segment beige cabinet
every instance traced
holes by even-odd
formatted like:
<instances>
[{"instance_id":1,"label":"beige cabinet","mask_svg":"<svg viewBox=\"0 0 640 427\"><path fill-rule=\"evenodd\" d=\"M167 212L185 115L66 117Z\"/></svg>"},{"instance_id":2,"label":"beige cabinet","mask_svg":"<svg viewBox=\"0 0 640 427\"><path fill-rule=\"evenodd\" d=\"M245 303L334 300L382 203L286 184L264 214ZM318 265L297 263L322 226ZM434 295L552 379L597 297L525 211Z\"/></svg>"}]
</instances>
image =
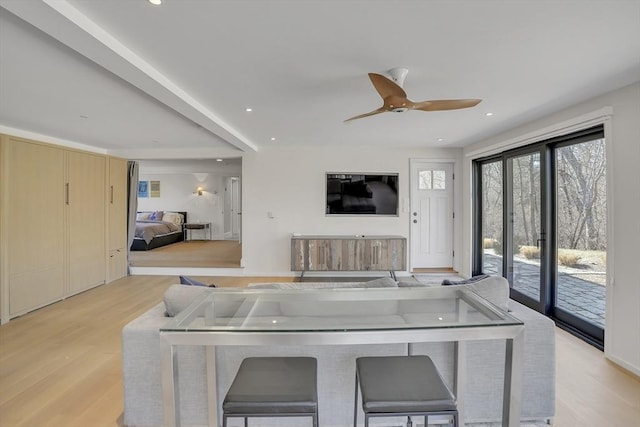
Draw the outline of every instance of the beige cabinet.
<instances>
[{"instance_id":1,"label":"beige cabinet","mask_svg":"<svg viewBox=\"0 0 640 427\"><path fill-rule=\"evenodd\" d=\"M71 295L104 283L111 269L108 234L111 221L107 198L111 196L107 183L110 179L107 156L57 146L0 134L0 313L2 322ZM114 187L114 202L126 189ZM126 239L126 232L123 228L121 239L116 249L122 247L122 239ZM125 200L117 199L119 204L126 203L126 195Z\"/></svg>"},{"instance_id":2,"label":"beige cabinet","mask_svg":"<svg viewBox=\"0 0 640 427\"><path fill-rule=\"evenodd\" d=\"M127 160L118 158L111 157L108 159L109 167L109 171L108 175L109 183L107 190L108 222L108 247L109 253L107 282L111 282L127 275L127 178L128 174L127 170Z\"/></svg>"},{"instance_id":3,"label":"beige cabinet","mask_svg":"<svg viewBox=\"0 0 640 427\"><path fill-rule=\"evenodd\" d=\"M73 294L96 286L105 282L106 268L105 235L106 231L105 210L105 195L106 161L105 156L75 151L67 151L67 180L65 184L66 196L66 206L68 210L68 242L69 294Z\"/></svg>"},{"instance_id":4,"label":"beige cabinet","mask_svg":"<svg viewBox=\"0 0 640 427\"><path fill-rule=\"evenodd\" d=\"M25 142L2 135L2 191L1 195L2 215L2 255L1 259L3 319L19 315L61 299L65 293L65 260L63 243L66 237L65 218L65 177L64 172L65 152L46 145Z\"/></svg>"},{"instance_id":5,"label":"beige cabinet","mask_svg":"<svg viewBox=\"0 0 640 427\"><path fill-rule=\"evenodd\" d=\"M390 271L393 277L395 271L406 269L406 238L399 236L294 236L291 241L292 251L292 271Z\"/></svg>"}]
</instances>

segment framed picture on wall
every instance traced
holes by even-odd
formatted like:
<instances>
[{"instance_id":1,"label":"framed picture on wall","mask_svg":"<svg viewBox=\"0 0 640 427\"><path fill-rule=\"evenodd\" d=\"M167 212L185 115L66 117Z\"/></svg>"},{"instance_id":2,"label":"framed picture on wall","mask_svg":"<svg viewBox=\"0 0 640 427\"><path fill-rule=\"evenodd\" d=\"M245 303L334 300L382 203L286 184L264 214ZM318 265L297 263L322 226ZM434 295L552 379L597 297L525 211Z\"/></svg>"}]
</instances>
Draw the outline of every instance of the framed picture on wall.
<instances>
[{"instance_id":1,"label":"framed picture on wall","mask_svg":"<svg viewBox=\"0 0 640 427\"><path fill-rule=\"evenodd\" d=\"M150 197L160 197L160 181L149 181L150 195Z\"/></svg>"},{"instance_id":2,"label":"framed picture on wall","mask_svg":"<svg viewBox=\"0 0 640 427\"><path fill-rule=\"evenodd\" d=\"M138 184L138 198L145 198L149 197L149 188L148 181L139 181Z\"/></svg>"}]
</instances>

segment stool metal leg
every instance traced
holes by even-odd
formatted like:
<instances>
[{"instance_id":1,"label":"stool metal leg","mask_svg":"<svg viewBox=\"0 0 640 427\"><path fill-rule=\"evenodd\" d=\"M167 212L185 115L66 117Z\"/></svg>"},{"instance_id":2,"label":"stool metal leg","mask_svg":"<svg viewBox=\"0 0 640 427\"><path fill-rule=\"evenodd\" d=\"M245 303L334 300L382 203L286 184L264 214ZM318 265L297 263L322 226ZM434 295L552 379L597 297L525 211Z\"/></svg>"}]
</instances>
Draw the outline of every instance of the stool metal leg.
<instances>
[{"instance_id":1,"label":"stool metal leg","mask_svg":"<svg viewBox=\"0 0 640 427\"><path fill-rule=\"evenodd\" d=\"M354 427L357 427L357 422L358 402L358 389L359 387L357 370L356 369L355 384L355 388L354 409Z\"/></svg>"}]
</instances>

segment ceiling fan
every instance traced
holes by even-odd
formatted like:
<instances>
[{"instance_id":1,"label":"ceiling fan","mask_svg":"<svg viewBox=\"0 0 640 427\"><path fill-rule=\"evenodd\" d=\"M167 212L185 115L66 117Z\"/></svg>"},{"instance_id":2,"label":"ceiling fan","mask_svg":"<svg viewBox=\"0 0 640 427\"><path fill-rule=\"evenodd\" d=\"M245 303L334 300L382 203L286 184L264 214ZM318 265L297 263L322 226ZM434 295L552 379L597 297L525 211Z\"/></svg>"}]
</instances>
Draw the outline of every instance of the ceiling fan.
<instances>
[{"instance_id":1,"label":"ceiling fan","mask_svg":"<svg viewBox=\"0 0 640 427\"><path fill-rule=\"evenodd\" d=\"M401 88L409 69L403 68L395 68L388 71L390 79L381 74L369 73L368 75L374 87L383 99L383 106L373 111L349 118L345 122L370 116L386 112L405 112L409 110L431 111L435 111L459 109L473 107L482 101L480 99L433 100L418 102L414 102L407 98L407 93Z\"/></svg>"}]
</instances>

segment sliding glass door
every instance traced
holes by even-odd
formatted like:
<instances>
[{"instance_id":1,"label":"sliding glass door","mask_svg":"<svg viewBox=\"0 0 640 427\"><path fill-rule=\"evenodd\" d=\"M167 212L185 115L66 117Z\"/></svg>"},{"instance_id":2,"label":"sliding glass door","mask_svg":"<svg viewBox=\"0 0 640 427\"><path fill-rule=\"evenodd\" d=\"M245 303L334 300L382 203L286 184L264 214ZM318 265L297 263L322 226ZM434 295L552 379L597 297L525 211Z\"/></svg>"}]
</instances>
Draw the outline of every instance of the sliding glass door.
<instances>
[{"instance_id":1,"label":"sliding glass door","mask_svg":"<svg viewBox=\"0 0 640 427\"><path fill-rule=\"evenodd\" d=\"M544 299L542 295L545 291L543 277L544 254L546 253L544 219L546 213L542 206L544 200L542 184L543 174L542 155L539 148L532 151L514 153L505 157L506 171L506 234L507 238L506 247L508 256L505 257L507 277L511 285L514 297L542 311L541 303Z\"/></svg>"},{"instance_id":2,"label":"sliding glass door","mask_svg":"<svg viewBox=\"0 0 640 427\"><path fill-rule=\"evenodd\" d=\"M556 228L555 241L555 279L554 283L555 297L553 308L553 316L575 327L600 341L604 340L605 316L606 257L607 240L606 229L606 168L605 141L602 135L598 134L578 141L556 146L554 159Z\"/></svg>"},{"instance_id":3,"label":"sliding glass door","mask_svg":"<svg viewBox=\"0 0 640 427\"><path fill-rule=\"evenodd\" d=\"M605 324L606 246L606 163L604 134L601 126L496 155L475 162L474 257L474 274L497 274L508 278L511 288L511 297L553 318L561 325L577 333L598 346L603 345Z\"/></svg>"}]
</instances>

